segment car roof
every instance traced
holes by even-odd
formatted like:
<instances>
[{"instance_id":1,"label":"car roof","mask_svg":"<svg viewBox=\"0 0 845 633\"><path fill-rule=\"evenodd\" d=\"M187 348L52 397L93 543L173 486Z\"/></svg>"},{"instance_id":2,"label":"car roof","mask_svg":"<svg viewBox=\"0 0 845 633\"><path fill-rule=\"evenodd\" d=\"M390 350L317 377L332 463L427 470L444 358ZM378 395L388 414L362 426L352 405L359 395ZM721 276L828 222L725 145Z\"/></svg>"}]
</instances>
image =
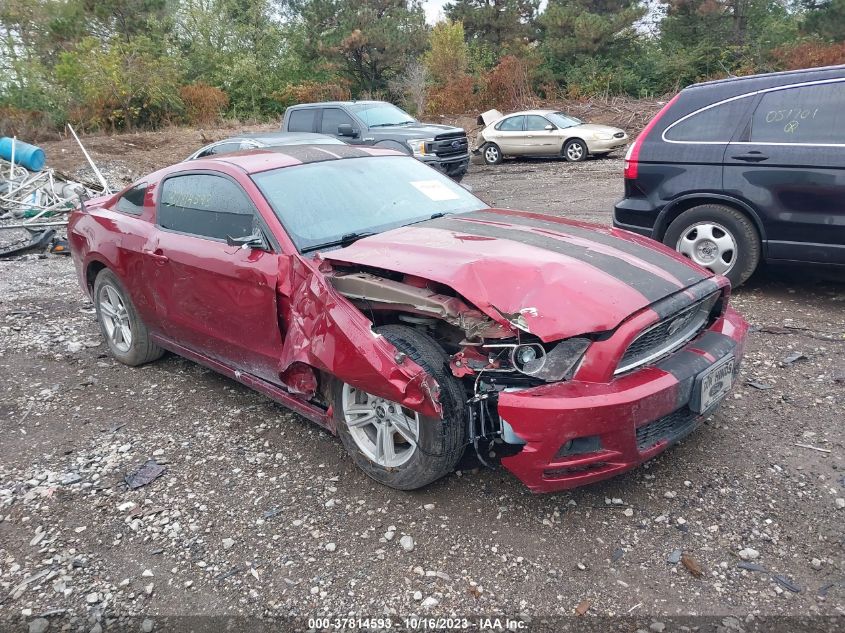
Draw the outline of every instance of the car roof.
<instances>
[{"instance_id":1,"label":"car roof","mask_svg":"<svg viewBox=\"0 0 845 633\"><path fill-rule=\"evenodd\" d=\"M226 163L237 167L250 174L281 168L313 163L366 157L385 156L407 156L399 151L369 147L355 147L344 144L336 145L305 144L279 147L272 147L228 153L200 159L197 161L206 161L214 163Z\"/></svg>"},{"instance_id":2,"label":"car roof","mask_svg":"<svg viewBox=\"0 0 845 633\"><path fill-rule=\"evenodd\" d=\"M370 105L381 104L386 104L390 102L375 100L350 100L348 101L337 101L319 102L300 104L291 106L287 109L306 107L339 106L342 106L358 104Z\"/></svg>"}]
</instances>

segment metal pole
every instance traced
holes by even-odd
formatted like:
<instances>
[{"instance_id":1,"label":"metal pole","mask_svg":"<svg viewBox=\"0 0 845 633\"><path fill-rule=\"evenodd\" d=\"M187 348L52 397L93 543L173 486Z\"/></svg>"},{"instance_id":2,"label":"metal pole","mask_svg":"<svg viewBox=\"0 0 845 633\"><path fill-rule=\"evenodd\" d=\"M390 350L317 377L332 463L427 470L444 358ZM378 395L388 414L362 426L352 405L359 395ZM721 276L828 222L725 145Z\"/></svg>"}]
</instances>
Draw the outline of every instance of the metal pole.
<instances>
[{"instance_id":1,"label":"metal pole","mask_svg":"<svg viewBox=\"0 0 845 633\"><path fill-rule=\"evenodd\" d=\"M49 222L30 224L24 224L4 225L0 226L0 230L9 229L45 228L48 227L61 226L65 226L69 223L66 221L60 222Z\"/></svg>"},{"instance_id":2,"label":"metal pole","mask_svg":"<svg viewBox=\"0 0 845 633\"><path fill-rule=\"evenodd\" d=\"M10 172L10 180L14 180L14 164L15 158L16 140L16 136L13 136L12 141L11 153Z\"/></svg>"},{"instance_id":3,"label":"metal pole","mask_svg":"<svg viewBox=\"0 0 845 633\"><path fill-rule=\"evenodd\" d=\"M107 182L82 144L71 125L68 122L67 126L71 133L74 137L88 162L104 189L104 193L108 195L112 193Z\"/></svg>"}]
</instances>

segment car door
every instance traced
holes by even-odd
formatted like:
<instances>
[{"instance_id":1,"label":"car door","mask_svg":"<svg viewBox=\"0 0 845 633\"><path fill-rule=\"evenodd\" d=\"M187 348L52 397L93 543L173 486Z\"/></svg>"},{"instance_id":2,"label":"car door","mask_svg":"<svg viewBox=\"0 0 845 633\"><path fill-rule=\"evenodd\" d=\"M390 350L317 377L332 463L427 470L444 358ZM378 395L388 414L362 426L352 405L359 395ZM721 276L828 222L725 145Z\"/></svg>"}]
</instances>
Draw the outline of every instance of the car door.
<instances>
[{"instance_id":1,"label":"car door","mask_svg":"<svg viewBox=\"0 0 845 633\"><path fill-rule=\"evenodd\" d=\"M845 264L845 79L765 90L759 97L749 125L737 139L729 145L725 155L724 186L728 192L747 201L760 215L767 236L767 258Z\"/></svg>"},{"instance_id":2,"label":"car door","mask_svg":"<svg viewBox=\"0 0 845 633\"><path fill-rule=\"evenodd\" d=\"M523 153L528 154L541 156L556 155L560 153L561 148L561 144L556 134L556 126L552 125L551 122L544 117L539 115L526 115L524 125L524 135L523 139L524 147ZM550 126L553 129L545 129Z\"/></svg>"},{"instance_id":3,"label":"car door","mask_svg":"<svg viewBox=\"0 0 845 633\"><path fill-rule=\"evenodd\" d=\"M323 134L333 136L342 140L350 144L364 144L361 127L347 112L340 108L336 107L327 107L322 109L319 127L318 131ZM341 136L338 129L340 125L351 125L353 129L358 130L358 135L354 137L346 136Z\"/></svg>"},{"instance_id":4,"label":"car door","mask_svg":"<svg viewBox=\"0 0 845 633\"><path fill-rule=\"evenodd\" d=\"M232 178L222 173L204 171L200 172L178 172L165 178L159 186L156 207L156 231L145 248L147 281L155 298L163 334L179 345L246 372L274 382L279 382L277 370L282 344L278 318L276 289L281 253L272 243L267 249L227 246L226 237L245 237L259 230L269 236L257 211L243 188Z\"/></svg>"},{"instance_id":5,"label":"car door","mask_svg":"<svg viewBox=\"0 0 845 633\"><path fill-rule=\"evenodd\" d=\"M494 126L495 132L495 138L494 142L498 145L503 154L510 155L520 155L524 153L525 144L524 141L524 115L515 115L504 119Z\"/></svg>"}]
</instances>

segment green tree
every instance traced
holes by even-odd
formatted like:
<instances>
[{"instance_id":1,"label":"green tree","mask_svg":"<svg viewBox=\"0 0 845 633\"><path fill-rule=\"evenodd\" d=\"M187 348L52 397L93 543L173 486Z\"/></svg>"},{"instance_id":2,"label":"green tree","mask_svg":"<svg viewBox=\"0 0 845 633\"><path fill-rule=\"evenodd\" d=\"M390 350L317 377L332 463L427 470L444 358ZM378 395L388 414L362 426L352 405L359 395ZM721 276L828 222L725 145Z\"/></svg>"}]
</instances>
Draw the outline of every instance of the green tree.
<instances>
[{"instance_id":1,"label":"green tree","mask_svg":"<svg viewBox=\"0 0 845 633\"><path fill-rule=\"evenodd\" d=\"M821 2L810 0L812 4L808 9L803 30L807 33L817 35L825 39L835 42L845 41L845 0L828 0Z\"/></svg>"},{"instance_id":2,"label":"green tree","mask_svg":"<svg viewBox=\"0 0 845 633\"><path fill-rule=\"evenodd\" d=\"M429 49L425 54L423 61L431 78L435 83L444 84L466 74L469 63L469 53L465 38L464 28L462 22L441 21L433 27L429 39Z\"/></svg>"},{"instance_id":3,"label":"green tree","mask_svg":"<svg viewBox=\"0 0 845 633\"><path fill-rule=\"evenodd\" d=\"M356 0L300 0L292 6L310 39L303 42L302 53L312 62L322 59L333 65L340 73L351 81L356 94L375 93L385 90L389 80L401 74L408 65L423 53L427 40L427 28L420 0L370 0L363 2Z\"/></svg>"},{"instance_id":4,"label":"green tree","mask_svg":"<svg viewBox=\"0 0 845 633\"><path fill-rule=\"evenodd\" d=\"M537 39L536 21L539 10L540 0L454 0L444 6L447 15L450 20L463 23L466 35L471 43L475 41L486 43L494 52L497 58L505 54L523 52L526 46Z\"/></svg>"}]
</instances>

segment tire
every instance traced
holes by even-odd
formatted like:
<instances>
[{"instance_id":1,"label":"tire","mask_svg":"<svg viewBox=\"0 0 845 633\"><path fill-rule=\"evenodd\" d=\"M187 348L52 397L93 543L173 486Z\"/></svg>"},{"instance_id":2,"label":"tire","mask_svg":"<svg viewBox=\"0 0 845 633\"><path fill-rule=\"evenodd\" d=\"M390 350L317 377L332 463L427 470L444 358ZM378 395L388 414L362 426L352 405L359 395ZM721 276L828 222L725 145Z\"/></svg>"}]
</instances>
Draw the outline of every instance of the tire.
<instances>
[{"instance_id":1,"label":"tire","mask_svg":"<svg viewBox=\"0 0 845 633\"><path fill-rule=\"evenodd\" d=\"M563 145L562 152L564 159L568 162L579 162L584 161L588 157L589 151L587 145L583 140L575 138L576 139L570 139Z\"/></svg>"},{"instance_id":2,"label":"tire","mask_svg":"<svg viewBox=\"0 0 845 633\"><path fill-rule=\"evenodd\" d=\"M434 377L440 388L440 397L444 412L444 419L424 417L398 405L375 397L336 380L333 386L333 408L338 435L355 463L368 476L386 486L401 490L413 490L427 485L452 471L463 453L466 431L465 393L460 384L448 369L448 356L432 338L410 327L394 325L386 325L375 329L397 348ZM405 434L390 426L390 444L399 439L399 445L394 447L396 458L392 464L380 463L373 456L376 440L381 436L377 428L385 423L384 419L396 419L397 414L406 418L409 413L417 418L416 447L405 440ZM350 426L350 417L360 414L360 420L368 414L363 412L373 401L377 402L372 421ZM378 413L378 406L390 411L384 415ZM356 406L363 410L348 415ZM405 425L402 430L407 431L410 425ZM368 404L357 404L365 399ZM387 462L382 451L382 462Z\"/></svg>"},{"instance_id":3,"label":"tire","mask_svg":"<svg viewBox=\"0 0 845 633\"><path fill-rule=\"evenodd\" d=\"M750 277L758 266L761 254L761 245L759 236L753 223L746 215L731 207L715 204L704 204L685 211L670 224L663 238L663 243L679 252L703 267L715 273L726 275L734 287L738 287Z\"/></svg>"},{"instance_id":4,"label":"tire","mask_svg":"<svg viewBox=\"0 0 845 633\"><path fill-rule=\"evenodd\" d=\"M484 145L482 149L482 155L485 163L489 165L496 165L502 163L503 157L499 146L492 142Z\"/></svg>"},{"instance_id":5,"label":"tire","mask_svg":"<svg viewBox=\"0 0 845 633\"><path fill-rule=\"evenodd\" d=\"M129 295L113 272L108 269L102 269L95 279L93 295L96 313L101 332L114 358L125 365L137 366L159 359L163 354L163 350L151 341L148 329L141 319ZM115 316L108 316L111 312Z\"/></svg>"}]
</instances>

